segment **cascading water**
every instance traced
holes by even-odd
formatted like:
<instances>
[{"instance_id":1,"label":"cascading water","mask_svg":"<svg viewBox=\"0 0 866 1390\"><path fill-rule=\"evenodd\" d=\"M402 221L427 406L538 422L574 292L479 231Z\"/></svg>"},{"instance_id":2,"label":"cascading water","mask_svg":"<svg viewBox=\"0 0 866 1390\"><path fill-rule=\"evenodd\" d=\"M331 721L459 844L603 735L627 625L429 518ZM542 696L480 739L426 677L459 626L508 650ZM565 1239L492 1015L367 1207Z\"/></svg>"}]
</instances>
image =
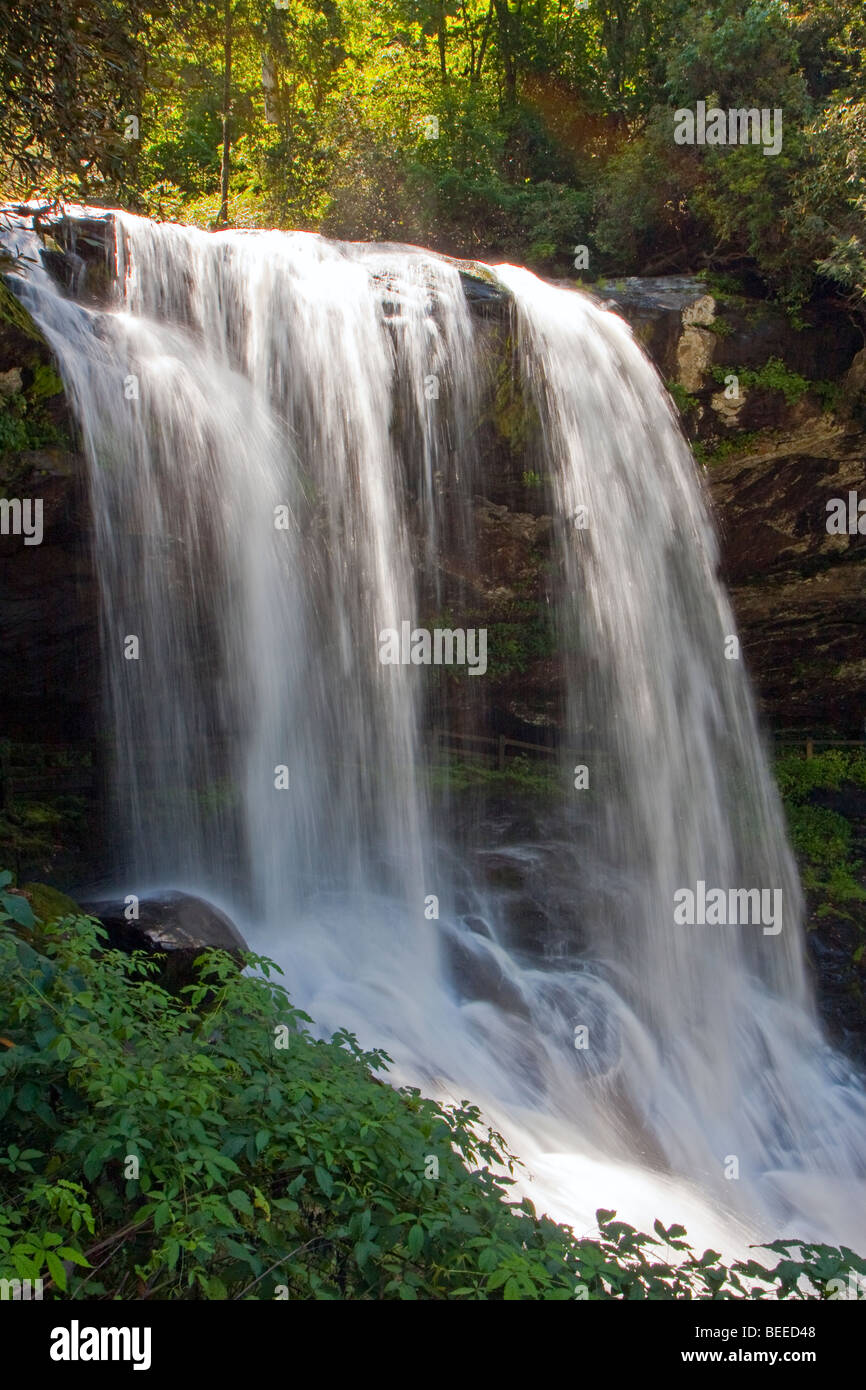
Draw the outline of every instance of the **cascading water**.
<instances>
[{"instance_id":1,"label":"cascading water","mask_svg":"<svg viewBox=\"0 0 866 1390\"><path fill-rule=\"evenodd\" d=\"M725 641L735 633L696 471L660 382L621 319L510 266L495 272L514 298L520 374L540 416L539 455L551 484L564 586L555 603L569 674L568 728L587 737L589 781L546 839L509 849L537 871L581 948L538 960L510 945L501 895L472 873L485 849L438 825L428 803L420 671L378 663L377 633L413 619L444 533L472 548L473 424L482 388L475 329L455 266L414 249L335 245L308 234L203 232L116 214L116 311L95 311L64 297L39 263L40 243L25 218L10 218L4 242L32 259L19 291L57 354L89 459L125 892L164 884L222 900L256 946L281 961L294 999L328 1030L344 1025L394 1056L399 1077L434 1093L477 1101L528 1164L531 1196L553 1215L585 1227L600 1204L633 1221L682 1220L696 1236L796 1234L866 1245L862 1196L866 1105L855 1078L820 1037L803 964L800 892L756 726L747 680ZM782 927L677 924L673 895L702 881L709 888L782 890ZM454 986L454 958L497 975L497 1000ZM440 921L424 917L426 894L440 897ZM588 1048L574 1047L577 1027L588 1028Z\"/></svg>"}]
</instances>

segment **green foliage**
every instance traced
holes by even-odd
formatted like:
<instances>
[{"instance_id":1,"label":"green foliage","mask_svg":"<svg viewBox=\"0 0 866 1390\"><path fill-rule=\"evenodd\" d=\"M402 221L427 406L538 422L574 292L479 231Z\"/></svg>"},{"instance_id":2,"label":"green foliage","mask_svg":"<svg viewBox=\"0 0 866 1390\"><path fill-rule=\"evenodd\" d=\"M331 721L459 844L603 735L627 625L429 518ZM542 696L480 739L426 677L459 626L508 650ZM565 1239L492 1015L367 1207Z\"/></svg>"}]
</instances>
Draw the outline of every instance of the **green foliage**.
<instances>
[{"instance_id":1,"label":"green foliage","mask_svg":"<svg viewBox=\"0 0 866 1390\"><path fill-rule=\"evenodd\" d=\"M57 442L60 437L57 427L41 407L41 402L48 394L43 383L41 392L16 392L4 397L0 396L0 470L7 471L9 456L24 451L35 450Z\"/></svg>"},{"instance_id":2,"label":"green foliage","mask_svg":"<svg viewBox=\"0 0 866 1390\"><path fill-rule=\"evenodd\" d=\"M17 876L44 875L53 872L59 860L81 864L87 851L86 802L79 796L60 795L49 801L15 801L0 812L0 852L7 863L12 865Z\"/></svg>"},{"instance_id":3,"label":"green foliage","mask_svg":"<svg viewBox=\"0 0 866 1390\"><path fill-rule=\"evenodd\" d=\"M52 0L7 0L0 10L0 147L6 178L19 194L36 190L96 192L108 181L122 184L130 165L130 144L124 140L124 114L138 111L146 59L142 42L146 12L165 8L157 2L146 7L138 0L126 0L122 6L111 0L75 0L74 4Z\"/></svg>"},{"instance_id":4,"label":"green foliage","mask_svg":"<svg viewBox=\"0 0 866 1390\"><path fill-rule=\"evenodd\" d=\"M767 431L740 431L722 440L712 448L708 450L701 440L692 443L692 450L699 462L708 467L721 463L727 459L748 452L763 438L773 432Z\"/></svg>"},{"instance_id":5,"label":"green foliage","mask_svg":"<svg viewBox=\"0 0 866 1390\"><path fill-rule=\"evenodd\" d=\"M810 804L809 798L815 791L838 791L846 782L866 788L866 754L859 750L854 752L832 749L808 759L797 754L784 755L776 761L776 777L784 801L792 842L799 859L804 887L819 899L817 917L851 916L844 904L866 901L866 891L861 880L862 863L851 856L852 825L844 816L826 807Z\"/></svg>"},{"instance_id":6,"label":"green foliage","mask_svg":"<svg viewBox=\"0 0 866 1390\"><path fill-rule=\"evenodd\" d=\"M91 919L71 915L27 933L0 905L0 1111L4 1136L0 1162L0 1277L43 1278L48 1299L150 1297L212 1300L269 1298L518 1300L718 1298L823 1296L829 1279L866 1266L852 1251L807 1245L796 1260L787 1241L767 1248L783 1256L772 1269L752 1260L726 1269L712 1250L698 1257L685 1242L682 1226L642 1234L601 1210L598 1238L578 1239L509 1195L515 1162L469 1102L442 1107L410 1089L394 1090L377 1079L389 1059L380 1051L365 1052L346 1031L318 1041L262 957L247 959L258 975L240 975L225 954L207 951L200 960L200 981L175 998L152 983L154 963L106 949L104 931Z\"/></svg>"},{"instance_id":7,"label":"green foliage","mask_svg":"<svg viewBox=\"0 0 866 1390\"><path fill-rule=\"evenodd\" d=\"M431 771L431 786L437 790L455 792L479 789L493 793L517 794L548 799L562 794L564 785L562 774L552 762L522 753L514 755L509 752L503 770L475 757L457 756L448 761L436 765Z\"/></svg>"},{"instance_id":8,"label":"green foliage","mask_svg":"<svg viewBox=\"0 0 866 1390\"><path fill-rule=\"evenodd\" d=\"M682 415L686 415L691 410L697 406L698 402L696 397L690 394L680 382L672 379L665 382L666 388L676 404L677 408Z\"/></svg>"},{"instance_id":9,"label":"green foliage","mask_svg":"<svg viewBox=\"0 0 866 1390\"><path fill-rule=\"evenodd\" d=\"M797 402L809 391L814 388L815 384L802 376L789 370L781 359L772 357L758 370L739 367L735 368L720 366L714 367L712 373L715 380L723 383L727 375L732 372L736 374L741 385L766 390L780 391L789 405ZM831 383L822 383L826 387Z\"/></svg>"},{"instance_id":10,"label":"green foliage","mask_svg":"<svg viewBox=\"0 0 866 1390\"><path fill-rule=\"evenodd\" d=\"M585 6L493 0L324 0L231 0L232 56L229 86L230 222L241 227L299 226L343 237L410 241L466 256L517 260L544 272L572 276L574 245L589 247L592 276L693 270L756 272L799 323L804 303L818 290L837 296L856 315L866 314L866 97L861 56L866 26L860 0L813 0L798 9L769 0L666 0L615 6L595 0ZM81 0L77 27L63 26L56 6L42 0L34 6L13 3L0 23L0 73L8 184L44 173L47 191L73 184L149 213L214 226L218 218L226 58L223 4L215 0L116 6L108 0ZM673 111L696 102L783 110L784 148L770 159L755 147L685 147L673 144ZM140 139L123 140L126 114L140 116Z\"/></svg>"},{"instance_id":11,"label":"green foliage","mask_svg":"<svg viewBox=\"0 0 866 1390\"><path fill-rule=\"evenodd\" d=\"M555 649L555 639L548 606L520 600L513 605L515 621L507 621L488 624L488 675L490 679L501 680L524 673L537 661L550 657Z\"/></svg>"},{"instance_id":12,"label":"green foliage","mask_svg":"<svg viewBox=\"0 0 866 1390\"><path fill-rule=\"evenodd\" d=\"M838 790L845 781L866 788L866 754L862 750L848 751L841 749L831 749L808 758L799 753L788 753L778 757L775 766L776 778L783 797L790 805L803 804L813 790Z\"/></svg>"}]
</instances>

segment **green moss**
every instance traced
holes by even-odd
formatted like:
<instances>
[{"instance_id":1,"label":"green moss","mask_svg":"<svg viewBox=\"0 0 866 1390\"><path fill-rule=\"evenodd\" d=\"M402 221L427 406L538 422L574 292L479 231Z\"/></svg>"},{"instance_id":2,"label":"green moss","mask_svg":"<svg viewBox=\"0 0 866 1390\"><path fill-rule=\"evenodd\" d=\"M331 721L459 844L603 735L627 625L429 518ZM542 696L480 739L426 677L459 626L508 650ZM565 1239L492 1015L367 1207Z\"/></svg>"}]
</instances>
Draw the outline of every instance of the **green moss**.
<instances>
[{"instance_id":1,"label":"green moss","mask_svg":"<svg viewBox=\"0 0 866 1390\"><path fill-rule=\"evenodd\" d=\"M676 404L680 414L686 415L698 405L698 401L696 397L688 393L686 389L678 381L671 379L666 382L666 388Z\"/></svg>"},{"instance_id":2,"label":"green moss","mask_svg":"<svg viewBox=\"0 0 866 1390\"><path fill-rule=\"evenodd\" d=\"M539 421L537 409L525 389L514 363L514 345L510 337L504 345L497 375L493 401L492 418L494 426L499 436L506 441L514 454L523 452L529 439L538 431Z\"/></svg>"},{"instance_id":3,"label":"green moss","mask_svg":"<svg viewBox=\"0 0 866 1390\"><path fill-rule=\"evenodd\" d=\"M81 910L78 904L71 898L59 890L48 885L40 883L25 883L21 890L27 897L35 914L44 924L68 915L79 915Z\"/></svg>"},{"instance_id":4,"label":"green moss","mask_svg":"<svg viewBox=\"0 0 866 1390\"><path fill-rule=\"evenodd\" d=\"M708 467L718 464L731 457L748 452L759 440L772 434L772 431L744 431L724 439L711 450L701 441L695 441L692 445L693 452L698 461Z\"/></svg>"},{"instance_id":5,"label":"green moss","mask_svg":"<svg viewBox=\"0 0 866 1390\"><path fill-rule=\"evenodd\" d=\"M60 394L64 391L64 386L61 378L51 365L40 362L33 367L33 381L27 393L29 400L33 401L51 398Z\"/></svg>"},{"instance_id":6,"label":"green moss","mask_svg":"<svg viewBox=\"0 0 866 1390\"><path fill-rule=\"evenodd\" d=\"M474 756L460 756L434 766L429 776L432 790L455 792L483 789L492 793L510 793L517 792L547 798L561 794L564 788L562 774L556 766L540 759L530 759L527 754L508 755L504 770Z\"/></svg>"},{"instance_id":7,"label":"green moss","mask_svg":"<svg viewBox=\"0 0 866 1390\"><path fill-rule=\"evenodd\" d=\"M0 274L0 321L6 323L22 332L28 337L37 342L44 343L44 338L29 314L10 289L4 278Z\"/></svg>"},{"instance_id":8,"label":"green moss","mask_svg":"<svg viewBox=\"0 0 866 1390\"><path fill-rule=\"evenodd\" d=\"M71 853L78 857L83 849L84 826L86 818L86 804L81 797L62 795L51 801L16 801L0 813L0 857L13 868L18 877L53 872L55 864Z\"/></svg>"}]
</instances>

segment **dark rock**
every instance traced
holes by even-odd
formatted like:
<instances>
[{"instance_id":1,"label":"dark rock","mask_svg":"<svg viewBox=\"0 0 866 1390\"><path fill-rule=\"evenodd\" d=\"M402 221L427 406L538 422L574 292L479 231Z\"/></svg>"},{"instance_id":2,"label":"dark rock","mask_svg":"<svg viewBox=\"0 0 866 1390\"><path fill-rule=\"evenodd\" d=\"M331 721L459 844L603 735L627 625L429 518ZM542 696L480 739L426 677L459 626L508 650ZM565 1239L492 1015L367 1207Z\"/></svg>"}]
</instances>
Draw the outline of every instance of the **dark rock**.
<instances>
[{"instance_id":1,"label":"dark rock","mask_svg":"<svg viewBox=\"0 0 866 1390\"><path fill-rule=\"evenodd\" d=\"M607 304L627 320L665 379L686 392L684 426L692 442L701 445L707 459L706 480L719 524L723 577L729 586L746 657L764 714L773 725L819 734L860 735L865 719L866 630L862 621L862 597L866 583L866 538L827 534L827 500L862 488L866 467L866 439L860 407L866 385L866 361L857 329L832 305L817 303L804 310L803 326L795 327L781 307L747 295L720 294L695 276L629 279L599 288ZM789 394L768 384L741 383L738 398L727 400L720 376L742 370L760 372L773 358L783 363L789 376L823 384L824 400L815 388ZM827 407L827 382L836 388L832 409Z\"/></svg>"},{"instance_id":2,"label":"dark rock","mask_svg":"<svg viewBox=\"0 0 866 1390\"><path fill-rule=\"evenodd\" d=\"M106 928L112 947L128 952L141 950L154 957L163 956L164 960L159 981L172 993L195 981L194 961L206 948L224 950L239 964L241 954L249 949L242 936L227 915L206 900L179 891L166 891L157 896L141 898L138 905L138 920L127 920L125 900L113 900L81 903L82 911L100 920Z\"/></svg>"},{"instance_id":3,"label":"dark rock","mask_svg":"<svg viewBox=\"0 0 866 1390\"><path fill-rule=\"evenodd\" d=\"M0 378L13 385L25 403L23 418L29 422L39 419L56 434L56 445L5 451L0 462L0 491L7 497L32 497L43 501L44 535L41 545L25 546L17 535L0 536L0 623L5 634L0 653L0 728L5 736L28 743L85 739L94 730L96 709L94 695L100 684L96 586L89 538L90 519L84 458L69 444L74 431L65 394L60 389L48 398L38 389L57 368L50 350L22 304L4 297L0 301Z\"/></svg>"},{"instance_id":4,"label":"dark rock","mask_svg":"<svg viewBox=\"0 0 866 1390\"><path fill-rule=\"evenodd\" d=\"M506 975L493 950L482 936L468 934L464 936L449 935L444 938L447 965L455 988L463 999L489 1002L506 1012L529 1018L529 1008L517 983Z\"/></svg>"}]
</instances>

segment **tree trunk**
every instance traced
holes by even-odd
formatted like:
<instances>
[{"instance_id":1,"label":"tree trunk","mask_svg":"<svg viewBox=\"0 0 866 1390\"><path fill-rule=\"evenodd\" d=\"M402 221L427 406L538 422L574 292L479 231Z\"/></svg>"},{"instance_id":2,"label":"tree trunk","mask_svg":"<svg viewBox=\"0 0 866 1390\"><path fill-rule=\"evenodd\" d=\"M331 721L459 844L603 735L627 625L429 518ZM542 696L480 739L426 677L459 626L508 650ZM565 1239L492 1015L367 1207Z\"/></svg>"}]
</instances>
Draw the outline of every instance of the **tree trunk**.
<instances>
[{"instance_id":1,"label":"tree trunk","mask_svg":"<svg viewBox=\"0 0 866 1390\"><path fill-rule=\"evenodd\" d=\"M508 0L494 0L495 9L499 33L499 47L503 65L504 85L504 102L507 112L514 112L517 104L517 66L518 60L515 41L514 16L510 9Z\"/></svg>"},{"instance_id":2,"label":"tree trunk","mask_svg":"<svg viewBox=\"0 0 866 1390\"><path fill-rule=\"evenodd\" d=\"M438 5L437 28L441 80L443 85L447 85L448 79L446 60L447 22L444 0Z\"/></svg>"},{"instance_id":3,"label":"tree trunk","mask_svg":"<svg viewBox=\"0 0 866 1390\"><path fill-rule=\"evenodd\" d=\"M228 203L230 164L230 147L231 87L232 65L232 0L225 0L224 39L224 68L223 119L222 128L223 134L221 172L221 202L217 225L224 226L228 223Z\"/></svg>"}]
</instances>

